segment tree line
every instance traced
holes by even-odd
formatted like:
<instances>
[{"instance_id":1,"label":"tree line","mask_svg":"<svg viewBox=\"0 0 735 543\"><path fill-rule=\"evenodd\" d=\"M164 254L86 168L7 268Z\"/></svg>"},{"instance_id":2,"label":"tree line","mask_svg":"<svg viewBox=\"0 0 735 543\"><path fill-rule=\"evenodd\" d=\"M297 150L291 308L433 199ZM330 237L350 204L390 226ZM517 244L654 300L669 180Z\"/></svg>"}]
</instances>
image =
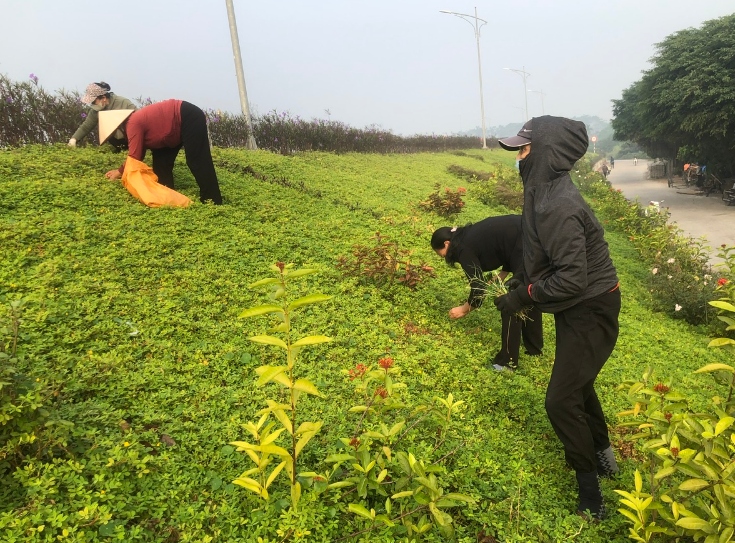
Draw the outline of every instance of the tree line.
<instances>
[{"instance_id":1,"label":"tree line","mask_svg":"<svg viewBox=\"0 0 735 543\"><path fill-rule=\"evenodd\" d=\"M630 140L641 146L649 156L708 165L709 170L726 177L735 176L735 14L705 22L699 28L688 28L672 34L656 45L656 52L651 61L653 68L644 72L643 77L625 90L619 100L614 100L612 124L616 140Z\"/></svg>"}]
</instances>

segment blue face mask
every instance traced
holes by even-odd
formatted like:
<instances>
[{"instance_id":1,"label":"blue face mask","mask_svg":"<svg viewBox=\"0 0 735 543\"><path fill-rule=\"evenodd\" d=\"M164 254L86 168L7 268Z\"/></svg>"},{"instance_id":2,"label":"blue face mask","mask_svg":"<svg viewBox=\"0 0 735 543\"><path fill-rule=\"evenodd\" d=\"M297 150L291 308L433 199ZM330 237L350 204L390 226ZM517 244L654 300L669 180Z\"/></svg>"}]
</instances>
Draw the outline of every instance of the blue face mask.
<instances>
[{"instance_id":1,"label":"blue face mask","mask_svg":"<svg viewBox=\"0 0 735 543\"><path fill-rule=\"evenodd\" d=\"M520 171L520 160L516 159L515 163L515 167L517 171Z\"/></svg>"}]
</instances>

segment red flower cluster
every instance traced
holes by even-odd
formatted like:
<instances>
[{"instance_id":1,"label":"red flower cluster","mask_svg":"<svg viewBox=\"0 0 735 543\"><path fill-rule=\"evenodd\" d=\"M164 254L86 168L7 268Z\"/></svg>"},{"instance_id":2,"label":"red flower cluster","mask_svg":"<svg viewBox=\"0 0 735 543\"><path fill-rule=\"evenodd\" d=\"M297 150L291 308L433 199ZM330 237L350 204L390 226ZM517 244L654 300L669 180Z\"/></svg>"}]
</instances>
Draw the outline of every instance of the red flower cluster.
<instances>
[{"instance_id":1,"label":"red flower cluster","mask_svg":"<svg viewBox=\"0 0 735 543\"><path fill-rule=\"evenodd\" d=\"M278 267L281 272L283 272L285 267L285 263L280 261L279 261L277 262L276 263L277 268Z\"/></svg>"},{"instance_id":2,"label":"red flower cluster","mask_svg":"<svg viewBox=\"0 0 735 543\"><path fill-rule=\"evenodd\" d=\"M386 398L388 395L388 391L382 386L381 386L377 388L376 389L374 393L375 396L379 396L382 398Z\"/></svg>"},{"instance_id":3,"label":"red flower cluster","mask_svg":"<svg viewBox=\"0 0 735 543\"><path fill-rule=\"evenodd\" d=\"M457 190L458 193L460 194L464 194L466 193L466 189L462 187L459 187Z\"/></svg>"},{"instance_id":4,"label":"red flower cluster","mask_svg":"<svg viewBox=\"0 0 735 543\"><path fill-rule=\"evenodd\" d=\"M389 357L385 357L380 359L378 363L381 368L387 371L388 369L392 368L394 364L394 360Z\"/></svg>"},{"instance_id":5,"label":"red flower cluster","mask_svg":"<svg viewBox=\"0 0 735 543\"><path fill-rule=\"evenodd\" d=\"M358 438L354 437L350 440L350 446L356 449L360 445L360 441Z\"/></svg>"},{"instance_id":6,"label":"red flower cluster","mask_svg":"<svg viewBox=\"0 0 735 543\"><path fill-rule=\"evenodd\" d=\"M670 388L662 383L657 383L653 388L654 391L661 394L665 394L665 393L669 392Z\"/></svg>"},{"instance_id":7,"label":"red flower cluster","mask_svg":"<svg viewBox=\"0 0 735 543\"><path fill-rule=\"evenodd\" d=\"M671 453L674 458L678 457L679 451L679 449L675 447L672 447L670 450Z\"/></svg>"},{"instance_id":8,"label":"red flower cluster","mask_svg":"<svg viewBox=\"0 0 735 543\"><path fill-rule=\"evenodd\" d=\"M669 423L672 417L672 413L668 412L666 412L664 416Z\"/></svg>"},{"instance_id":9,"label":"red flower cluster","mask_svg":"<svg viewBox=\"0 0 735 543\"><path fill-rule=\"evenodd\" d=\"M717 280L717 285L719 286L723 286L730 282L727 279L723 277Z\"/></svg>"},{"instance_id":10,"label":"red flower cluster","mask_svg":"<svg viewBox=\"0 0 735 543\"><path fill-rule=\"evenodd\" d=\"M363 364L357 364L354 368L349 370L349 374L350 380L354 380L357 378L362 378L365 374L368 368Z\"/></svg>"}]
</instances>

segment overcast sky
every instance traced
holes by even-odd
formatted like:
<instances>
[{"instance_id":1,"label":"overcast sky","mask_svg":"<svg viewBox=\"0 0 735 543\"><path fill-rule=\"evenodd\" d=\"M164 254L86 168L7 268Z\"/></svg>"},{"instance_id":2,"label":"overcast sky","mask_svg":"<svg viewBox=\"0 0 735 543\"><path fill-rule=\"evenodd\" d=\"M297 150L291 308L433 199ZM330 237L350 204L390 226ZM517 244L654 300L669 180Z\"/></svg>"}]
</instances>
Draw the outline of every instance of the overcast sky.
<instances>
[{"instance_id":1,"label":"overcast sky","mask_svg":"<svg viewBox=\"0 0 735 543\"><path fill-rule=\"evenodd\" d=\"M544 113L565 116L596 115L606 120L611 117L611 103L647 69L656 43L672 33L735 12L734 0L527 0L521 1L395 0L234 0L248 95L253 113L286 112L306 118L332 118L359 127L375 124L399 134L460 132L480 125L481 115L476 41L472 24L438 10L475 14L487 21L480 36L486 124L490 127L525 120L524 88L521 76L504 68L528 71L527 89L545 93L527 93L529 116ZM82 90L89 82L104 80L111 84L113 91L125 97L181 98L206 109L240 112L239 100L225 0L0 0L0 72L15 80L26 80L32 72L46 90Z\"/></svg>"}]
</instances>

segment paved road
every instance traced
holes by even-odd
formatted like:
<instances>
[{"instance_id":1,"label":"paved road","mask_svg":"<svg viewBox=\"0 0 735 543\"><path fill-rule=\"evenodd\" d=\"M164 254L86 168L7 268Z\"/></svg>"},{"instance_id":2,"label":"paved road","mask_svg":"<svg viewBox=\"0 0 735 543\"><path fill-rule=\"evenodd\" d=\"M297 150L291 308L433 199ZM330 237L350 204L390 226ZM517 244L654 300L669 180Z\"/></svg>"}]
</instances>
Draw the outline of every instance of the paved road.
<instances>
[{"instance_id":1,"label":"paved road","mask_svg":"<svg viewBox=\"0 0 735 543\"><path fill-rule=\"evenodd\" d=\"M640 159L636 167L633 160L616 160L614 168L607 178L615 188L621 190L628 200L638 199L643 206L652 201L660 201L660 206L668 208L671 214L670 221L675 223L687 234L695 238L704 237L711 248L713 258L721 244L735 245L735 206L727 206L722 200L719 194L712 194L707 197L685 186L676 177L674 186L669 189L667 179L646 179L647 163Z\"/></svg>"}]
</instances>

